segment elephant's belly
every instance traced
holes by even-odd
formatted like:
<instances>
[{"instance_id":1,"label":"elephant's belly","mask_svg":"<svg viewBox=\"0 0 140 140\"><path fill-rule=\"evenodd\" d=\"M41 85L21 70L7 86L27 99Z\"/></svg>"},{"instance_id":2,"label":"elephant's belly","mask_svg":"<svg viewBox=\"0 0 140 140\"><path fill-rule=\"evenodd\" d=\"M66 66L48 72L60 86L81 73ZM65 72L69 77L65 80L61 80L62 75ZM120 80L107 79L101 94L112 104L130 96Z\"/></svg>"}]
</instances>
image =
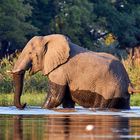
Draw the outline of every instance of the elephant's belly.
<instances>
[{"instance_id":1,"label":"elephant's belly","mask_svg":"<svg viewBox=\"0 0 140 140\"><path fill-rule=\"evenodd\" d=\"M109 108L124 109L130 109L129 103L129 99L125 99L121 97L114 98L110 99L106 99L102 96L100 94L91 92L92 91L77 90L73 92L72 93L72 99L78 104L84 107L89 108Z\"/></svg>"}]
</instances>

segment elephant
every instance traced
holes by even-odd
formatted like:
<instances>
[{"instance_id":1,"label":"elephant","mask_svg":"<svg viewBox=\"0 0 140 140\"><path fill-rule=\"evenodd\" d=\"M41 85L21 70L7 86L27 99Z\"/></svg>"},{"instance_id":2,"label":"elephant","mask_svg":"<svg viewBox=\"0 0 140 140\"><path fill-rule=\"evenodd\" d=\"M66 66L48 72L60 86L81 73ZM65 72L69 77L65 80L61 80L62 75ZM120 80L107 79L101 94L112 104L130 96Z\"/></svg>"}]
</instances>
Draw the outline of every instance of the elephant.
<instances>
[{"instance_id":1,"label":"elephant","mask_svg":"<svg viewBox=\"0 0 140 140\"><path fill-rule=\"evenodd\" d=\"M133 88L128 75L122 63L114 56L110 54L102 52L94 52L86 49L75 44L67 37L61 34L50 34L52 35L40 36L35 36L29 40L16 61L12 70L14 87L15 91L14 96L14 105L18 108L23 110L27 103L23 104L22 105L20 100L22 93L25 73L28 69L31 75L41 71L43 75L48 77L48 93L44 103L43 102L42 108L51 109L55 108L62 104L62 108L74 108L76 103L77 104L86 108L96 108L105 109L109 108L122 109L130 109L130 93L134 92Z\"/></svg>"}]
</instances>

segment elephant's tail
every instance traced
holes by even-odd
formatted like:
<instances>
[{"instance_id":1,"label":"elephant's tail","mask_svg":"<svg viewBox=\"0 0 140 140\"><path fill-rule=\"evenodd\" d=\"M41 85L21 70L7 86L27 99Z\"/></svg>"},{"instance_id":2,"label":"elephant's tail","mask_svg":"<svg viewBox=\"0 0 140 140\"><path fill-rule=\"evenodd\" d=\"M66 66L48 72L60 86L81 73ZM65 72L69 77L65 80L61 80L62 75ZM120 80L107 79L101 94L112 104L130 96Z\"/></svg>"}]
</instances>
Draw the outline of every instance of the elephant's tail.
<instances>
[{"instance_id":1,"label":"elephant's tail","mask_svg":"<svg viewBox=\"0 0 140 140\"><path fill-rule=\"evenodd\" d=\"M140 90L138 89L134 89L133 85L130 83L129 84L128 89L128 93L131 94L136 93L140 93Z\"/></svg>"}]
</instances>

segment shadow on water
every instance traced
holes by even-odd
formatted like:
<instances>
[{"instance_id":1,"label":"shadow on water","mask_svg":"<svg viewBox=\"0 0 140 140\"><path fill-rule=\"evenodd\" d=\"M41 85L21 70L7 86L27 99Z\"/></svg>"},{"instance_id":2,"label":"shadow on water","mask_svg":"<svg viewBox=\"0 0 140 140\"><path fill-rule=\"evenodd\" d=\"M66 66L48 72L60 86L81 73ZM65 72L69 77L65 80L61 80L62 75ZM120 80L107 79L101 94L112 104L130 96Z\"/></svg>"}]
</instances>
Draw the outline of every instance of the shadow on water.
<instances>
[{"instance_id":1,"label":"shadow on water","mask_svg":"<svg viewBox=\"0 0 140 140\"><path fill-rule=\"evenodd\" d=\"M24 115L0 115L0 140L54 140L91 140L102 139L117 140L126 139L124 140L131 139L139 139L140 137L140 119L138 118L130 118L117 116L105 115L106 116L98 115L45 115L30 116Z\"/></svg>"}]
</instances>

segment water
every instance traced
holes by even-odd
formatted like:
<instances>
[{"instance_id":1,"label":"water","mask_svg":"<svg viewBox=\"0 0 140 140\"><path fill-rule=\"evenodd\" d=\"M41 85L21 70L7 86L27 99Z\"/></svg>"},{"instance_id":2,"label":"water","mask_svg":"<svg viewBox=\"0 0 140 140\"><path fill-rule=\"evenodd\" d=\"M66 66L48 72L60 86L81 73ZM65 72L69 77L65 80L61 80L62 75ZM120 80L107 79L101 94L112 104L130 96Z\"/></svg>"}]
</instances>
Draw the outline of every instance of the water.
<instances>
[{"instance_id":1,"label":"water","mask_svg":"<svg viewBox=\"0 0 140 140\"><path fill-rule=\"evenodd\" d=\"M119 111L113 110L102 110L86 109L78 107L74 110L68 110L60 108L54 110L50 110L42 109L39 107L28 107L24 110L19 110L14 107L0 107L0 140L97 140L129 140L127 139L136 140L140 139L140 107L134 107L130 110L124 110Z\"/></svg>"}]
</instances>

